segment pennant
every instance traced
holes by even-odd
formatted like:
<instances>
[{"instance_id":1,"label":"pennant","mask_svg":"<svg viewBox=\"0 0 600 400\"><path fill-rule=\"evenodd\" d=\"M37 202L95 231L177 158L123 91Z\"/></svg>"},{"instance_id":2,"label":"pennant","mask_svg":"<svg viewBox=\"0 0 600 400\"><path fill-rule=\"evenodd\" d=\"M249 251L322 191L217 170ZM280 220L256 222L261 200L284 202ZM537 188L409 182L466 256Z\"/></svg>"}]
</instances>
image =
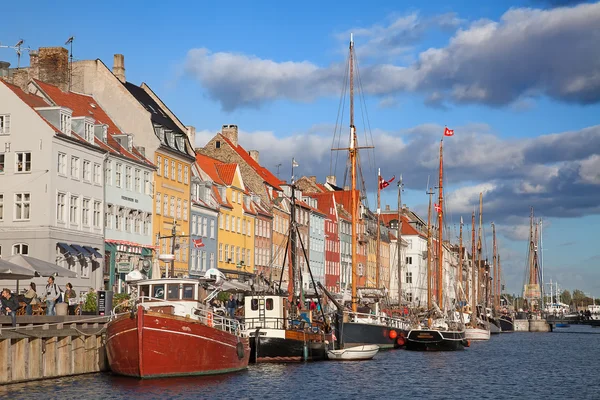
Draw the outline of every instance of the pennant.
<instances>
[{"instance_id":1,"label":"pennant","mask_svg":"<svg viewBox=\"0 0 600 400\"><path fill-rule=\"evenodd\" d=\"M379 188L382 189L383 189L389 186L391 182L393 182L395 179L395 174L392 178L387 181L385 180L380 176L379 179Z\"/></svg>"},{"instance_id":2,"label":"pennant","mask_svg":"<svg viewBox=\"0 0 600 400\"><path fill-rule=\"evenodd\" d=\"M453 136L454 134L454 130L448 129L450 128L445 127L444 134L444 136Z\"/></svg>"},{"instance_id":3,"label":"pennant","mask_svg":"<svg viewBox=\"0 0 600 400\"><path fill-rule=\"evenodd\" d=\"M299 165L294 158L292 161L292 167L299 167Z\"/></svg>"},{"instance_id":4,"label":"pennant","mask_svg":"<svg viewBox=\"0 0 600 400\"><path fill-rule=\"evenodd\" d=\"M205 246L205 245L202 240L202 238L197 238L199 239L192 239L194 246L194 248L200 248Z\"/></svg>"},{"instance_id":5,"label":"pennant","mask_svg":"<svg viewBox=\"0 0 600 400\"><path fill-rule=\"evenodd\" d=\"M443 213L442 212L442 209L440 205L436 204L434 204L435 211L439 214Z\"/></svg>"}]
</instances>

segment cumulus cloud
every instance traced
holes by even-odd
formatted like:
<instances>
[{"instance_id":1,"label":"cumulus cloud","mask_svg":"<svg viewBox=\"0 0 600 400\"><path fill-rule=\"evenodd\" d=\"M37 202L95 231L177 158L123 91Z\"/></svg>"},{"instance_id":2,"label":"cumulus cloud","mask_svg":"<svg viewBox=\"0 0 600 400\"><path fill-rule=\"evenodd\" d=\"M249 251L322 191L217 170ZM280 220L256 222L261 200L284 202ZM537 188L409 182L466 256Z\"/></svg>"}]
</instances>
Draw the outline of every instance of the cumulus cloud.
<instances>
[{"instance_id":1,"label":"cumulus cloud","mask_svg":"<svg viewBox=\"0 0 600 400\"><path fill-rule=\"evenodd\" d=\"M402 93L411 92L424 94L427 104L441 107L445 102L462 103L479 103L494 107L517 103L516 107L531 104L529 99L544 95L560 101L581 104L597 103L600 99L600 52L597 45L600 35L600 3L548 9L514 8L509 10L497 21L479 20L456 32L445 47L430 48L417 55L416 61L408 64L376 63L361 65L362 84L366 93L384 98ZM283 99L298 101L310 101L323 96L338 96L345 69L343 63L321 66L309 61L290 61L280 62L248 55L223 52L214 53L206 48L189 50L185 64L186 73L197 79L212 99L218 100L226 111L242 107L258 107L267 102ZM423 19L415 13L395 19L388 25L377 25L365 28L355 28L356 35L366 40L365 49L377 49L378 53L397 54L404 52L410 44L419 39L424 31L432 26L459 26L460 20L454 15Z\"/></svg>"}]
</instances>

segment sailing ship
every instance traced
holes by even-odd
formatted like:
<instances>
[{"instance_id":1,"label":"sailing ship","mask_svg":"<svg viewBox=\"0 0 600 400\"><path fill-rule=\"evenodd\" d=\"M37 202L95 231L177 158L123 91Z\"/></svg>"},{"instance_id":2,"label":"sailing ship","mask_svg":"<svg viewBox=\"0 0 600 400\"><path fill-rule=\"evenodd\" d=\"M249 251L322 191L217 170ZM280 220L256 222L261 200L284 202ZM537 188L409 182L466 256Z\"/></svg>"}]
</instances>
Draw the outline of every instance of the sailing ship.
<instances>
[{"instance_id":1,"label":"sailing ship","mask_svg":"<svg viewBox=\"0 0 600 400\"><path fill-rule=\"evenodd\" d=\"M107 323L106 346L109 365L113 373L126 376L141 378L154 378L180 376L221 374L247 369L250 355L249 340L243 333L237 321L214 314L211 309L200 296L208 282L203 282L197 279L177 278L139 280L136 285L137 303L130 313L122 314Z\"/></svg>"},{"instance_id":2,"label":"sailing ship","mask_svg":"<svg viewBox=\"0 0 600 400\"><path fill-rule=\"evenodd\" d=\"M428 317L425 322L421 320L410 330L406 338L406 349L420 351L451 351L464 349L469 343L465 336L464 324L462 320L462 313L458 313L459 320L451 319L444 306L444 280L443 257L444 252L443 239L443 206L444 202L443 191L443 136L439 146L440 150L438 200L439 204L435 204L435 208L438 218L437 257L437 269L433 275L431 266L432 248L431 221L431 202L432 190L428 191L429 196L428 223L427 258ZM436 303L432 303L432 292L434 275L436 285ZM444 136L450 136L454 133L445 128ZM457 313L453 312L449 314L454 317Z\"/></svg>"},{"instance_id":3,"label":"sailing ship","mask_svg":"<svg viewBox=\"0 0 600 400\"><path fill-rule=\"evenodd\" d=\"M280 284L277 293L253 294L245 297L245 308L244 318L245 332L250 338L251 357L250 363L319 361L327 359L327 351L332 340L332 332L326 320L318 293L314 293L319 305L321 321L311 309L303 313L297 306L301 301L302 296L301 273L298 263L297 252L300 247L314 288L316 288L309 261L298 228L296 216L296 204L295 185L293 174L296 163L293 159L292 167L290 226L287 249L283 262L285 266L289 250L289 284L288 293L283 292ZM285 270L282 265L282 277Z\"/></svg>"}]
</instances>

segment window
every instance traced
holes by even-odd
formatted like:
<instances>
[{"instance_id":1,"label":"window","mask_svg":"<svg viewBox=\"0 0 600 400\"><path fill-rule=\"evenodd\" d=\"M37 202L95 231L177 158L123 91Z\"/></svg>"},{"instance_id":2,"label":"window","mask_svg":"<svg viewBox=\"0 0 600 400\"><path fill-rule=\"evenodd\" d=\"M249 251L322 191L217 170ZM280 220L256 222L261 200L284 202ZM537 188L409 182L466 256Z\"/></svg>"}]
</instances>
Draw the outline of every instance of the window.
<instances>
[{"instance_id":1,"label":"window","mask_svg":"<svg viewBox=\"0 0 600 400\"><path fill-rule=\"evenodd\" d=\"M166 158L165 157L164 164L164 176L165 178L169 178L169 160Z\"/></svg>"},{"instance_id":2,"label":"window","mask_svg":"<svg viewBox=\"0 0 600 400\"><path fill-rule=\"evenodd\" d=\"M269 310L273 310L273 299L271 298L267 298L266 301L266 309Z\"/></svg>"},{"instance_id":3,"label":"window","mask_svg":"<svg viewBox=\"0 0 600 400\"><path fill-rule=\"evenodd\" d=\"M71 134L71 116L70 116L65 113L61 113L60 116L60 130L69 137Z\"/></svg>"},{"instance_id":4,"label":"window","mask_svg":"<svg viewBox=\"0 0 600 400\"><path fill-rule=\"evenodd\" d=\"M406 274L405 279L406 283L412 284L412 272L406 272Z\"/></svg>"},{"instance_id":5,"label":"window","mask_svg":"<svg viewBox=\"0 0 600 400\"><path fill-rule=\"evenodd\" d=\"M15 199L14 220L29 220L30 216L30 206L31 200L30 193L15 193Z\"/></svg>"},{"instance_id":6,"label":"window","mask_svg":"<svg viewBox=\"0 0 600 400\"><path fill-rule=\"evenodd\" d=\"M107 185L111 185L112 183L112 161L107 161L105 167L105 184Z\"/></svg>"},{"instance_id":7,"label":"window","mask_svg":"<svg viewBox=\"0 0 600 400\"><path fill-rule=\"evenodd\" d=\"M202 256L201 265L202 271L206 271L206 263L207 259L206 255L206 251L202 251Z\"/></svg>"},{"instance_id":8,"label":"window","mask_svg":"<svg viewBox=\"0 0 600 400\"><path fill-rule=\"evenodd\" d=\"M221 263L223 260L223 244L221 243L219 243L218 251L219 251L218 255L218 259Z\"/></svg>"},{"instance_id":9,"label":"window","mask_svg":"<svg viewBox=\"0 0 600 400\"><path fill-rule=\"evenodd\" d=\"M247 249L246 256L246 265L250 265L251 250L249 249Z\"/></svg>"},{"instance_id":10,"label":"window","mask_svg":"<svg viewBox=\"0 0 600 400\"><path fill-rule=\"evenodd\" d=\"M150 180L150 173L145 171L143 174L143 181L144 187L143 192L148 195L151 195Z\"/></svg>"},{"instance_id":11,"label":"window","mask_svg":"<svg viewBox=\"0 0 600 400\"><path fill-rule=\"evenodd\" d=\"M94 201L93 218L93 226L97 228L100 228L101 224L101 202L99 201Z\"/></svg>"},{"instance_id":12,"label":"window","mask_svg":"<svg viewBox=\"0 0 600 400\"><path fill-rule=\"evenodd\" d=\"M221 148L221 143L220 141L216 141L215 144L215 146L217 149Z\"/></svg>"},{"instance_id":13,"label":"window","mask_svg":"<svg viewBox=\"0 0 600 400\"><path fill-rule=\"evenodd\" d=\"M406 295L406 299L408 302L412 302L413 300L413 296L411 292L407 292Z\"/></svg>"},{"instance_id":14,"label":"window","mask_svg":"<svg viewBox=\"0 0 600 400\"><path fill-rule=\"evenodd\" d=\"M125 182L127 191L128 190L132 190L132 168L128 166L125 168L126 174L125 172L126 178L126 182Z\"/></svg>"},{"instance_id":15,"label":"window","mask_svg":"<svg viewBox=\"0 0 600 400\"><path fill-rule=\"evenodd\" d=\"M161 213L161 200L162 200L160 191L159 193L158 191L155 198L155 205L156 203L155 209L155 213L158 215L162 214Z\"/></svg>"},{"instance_id":16,"label":"window","mask_svg":"<svg viewBox=\"0 0 600 400\"><path fill-rule=\"evenodd\" d=\"M4 200L4 195L2 194L0 194L0 221L4 220L3 219ZM0 257L1 259L1 255Z\"/></svg>"},{"instance_id":17,"label":"window","mask_svg":"<svg viewBox=\"0 0 600 400\"><path fill-rule=\"evenodd\" d=\"M177 165L178 170L177 173L177 178L178 182L182 182L182 166L179 162Z\"/></svg>"},{"instance_id":18,"label":"window","mask_svg":"<svg viewBox=\"0 0 600 400\"><path fill-rule=\"evenodd\" d=\"M211 251L209 258L209 269L210 269L214 268L215 260L215 254L212 252Z\"/></svg>"},{"instance_id":19,"label":"window","mask_svg":"<svg viewBox=\"0 0 600 400\"><path fill-rule=\"evenodd\" d=\"M197 220L198 216L196 215L192 215L191 232L193 235L197 234L197 228L196 223L197 225Z\"/></svg>"},{"instance_id":20,"label":"window","mask_svg":"<svg viewBox=\"0 0 600 400\"><path fill-rule=\"evenodd\" d=\"M215 221L216 220L212 219L210 221L210 238L213 239L214 239L215 235Z\"/></svg>"},{"instance_id":21,"label":"window","mask_svg":"<svg viewBox=\"0 0 600 400\"><path fill-rule=\"evenodd\" d=\"M105 220L104 224L105 228L110 229L112 229L112 205L111 207L109 204L108 209L105 213Z\"/></svg>"},{"instance_id":22,"label":"window","mask_svg":"<svg viewBox=\"0 0 600 400\"><path fill-rule=\"evenodd\" d=\"M175 217L175 198L173 195L170 200L170 211L169 216L171 217Z\"/></svg>"},{"instance_id":23,"label":"window","mask_svg":"<svg viewBox=\"0 0 600 400\"><path fill-rule=\"evenodd\" d=\"M202 220L202 236L207 237L208 217L204 217Z\"/></svg>"},{"instance_id":24,"label":"window","mask_svg":"<svg viewBox=\"0 0 600 400\"><path fill-rule=\"evenodd\" d=\"M14 255L19 254L24 255L28 255L28 244L23 243L19 243L12 246L12 254Z\"/></svg>"},{"instance_id":25,"label":"window","mask_svg":"<svg viewBox=\"0 0 600 400\"><path fill-rule=\"evenodd\" d=\"M16 172L31 172L31 153L29 152L17 152L16 155Z\"/></svg>"},{"instance_id":26,"label":"window","mask_svg":"<svg viewBox=\"0 0 600 400\"><path fill-rule=\"evenodd\" d=\"M406 264L408 265L412 265L412 257L406 257Z\"/></svg>"},{"instance_id":27,"label":"window","mask_svg":"<svg viewBox=\"0 0 600 400\"><path fill-rule=\"evenodd\" d=\"M177 219L180 220L182 216L182 200L179 198L177 198L177 202L176 215Z\"/></svg>"},{"instance_id":28,"label":"window","mask_svg":"<svg viewBox=\"0 0 600 400\"><path fill-rule=\"evenodd\" d=\"M100 164L94 163L93 170L93 180L95 184L101 184L101 168Z\"/></svg>"},{"instance_id":29,"label":"window","mask_svg":"<svg viewBox=\"0 0 600 400\"><path fill-rule=\"evenodd\" d=\"M188 202L189 201L185 200L183 202L183 220L186 221L188 220Z\"/></svg>"},{"instance_id":30,"label":"window","mask_svg":"<svg viewBox=\"0 0 600 400\"><path fill-rule=\"evenodd\" d=\"M83 180L89 182L91 181L91 165L90 161L84 160L83 165Z\"/></svg>"},{"instance_id":31,"label":"window","mask_svg":"<svg viewBox=\"0 0 600 400\"><path fill-rule=\"evenodd\" d=\"M174 160L172 160L171 163L171 179L174 180L176 179L176 171L175 166L176 164Z\"/></svg>"},{"instance_id":32,"label":"window","mask_svg":"<svg viewBox=\"0 0 600 400\"><path fill-rule=\"evenodd\" d=\"M84 123L84 138L87 142L92 143L93 143L94 138L93 129L93 125L89 123Z\"/></svg>"},{"instance_id":33,"label":"window","mask_svg":"<svg viewBox=\"0 0 600 400\"><path fill-rule=\"evenodd\" d=\"M134 216L134 226L133 233L140 234L142 233L140 227L141 229L141 215L137 214L139 215Z\"/></svg>"},{"instance_id":34,"label":"window","mask_svg":"<svg viewBox=\"0 0 600 400\"><path fill-rule=\"evenodd\" d=\"M70 199L70 215L69 222L73 224L77 224L78 222L78 212L79 214L78 205L78 200L79 202L78 196L74 196L72 195Z\"/></svg>"},{"instance_id":35,"label":"window","mask_svg":"<svg viewBox=\"0 0 600 400\"><path fill-rule=\"evenodd\" d=\"M161 174L162 162L162 158L161 156L157 156L157 169L156 173L159 177Z\"/></svg>"},{"instance_id":36,"label":"window","mask_svg":"<svg viewBox=\"0 0 600 400\"><path fill-rule=\"evenodd\" d=\"M123 226L122 217L121 211L119 209L116 213L115 218L115 229L118 230L122 230Z\"/></svg>"},{"instance_id":37,"label":"window","mask_svg":"<svg viewBox=\"0 0 600 400\"><path fill-rule=\"evenodd\" d=\"M82 202L82 224L86 226L90 225L89 224L90 204L90 200L88 199L83 199Z\"/></svg>"},{"instance_id":38,"label":"window","mask_svg":"<svg viewBox=\"0 0 600 400\"><path fill-rule=\"evenodd\" d=\"M163 198L163 216L168 216L169 214L169 198L167 194L165 194Z\"/></svg>"},{"instance_id":39,"label":"window","mask_svg":"<svg viewBox=\"0 0 600 400\"><path fill-rule=\"evenodd\" d=\"M137 169L135 169L134 174L134 187L136 192L140 193L142 192L141 187L141 170Z\"/></svg>"},{"instance_id":40,"label":"window","mask_svg":"<svg viewBox=\"0 0 600 400\"><path fill-rule=\"evenodd\" d=\"M5 155L4 153L0 153L0 174L6 172L4 171L5 161Z\"/></svg>"},{"instance_id":41,"label":"window","mask_svg":"<svg viewBox=\"0 0 600 400\"><path fill-rule=\"evenodd\" d=\"M183 284L183 292L182 299L194 300L194 284Z\"/></svg>"},{"instance_id":42,"label":"window","mask_svg":"<svg viewBox=\"0 0 600 400\"><path fill-rule=\"evenodd\" d=\"M77 179L79 179L79 166L80 160L78 157L72 156L71 159L71 177Z\"/></svg>"},{"instance_id":43,"label":"window","mask_svg":"<svg viewBox=\"0 0 600 400\"><path fill-rule=\"evenodd\" d=\"M65 215L66 199L66 195L63 193L58 193L57 196L57 212L56 217L58 222L65 222Z\"/></svg>"},{"instance_id":44,"label":"window","mask_svg":"<svg viewBox=\"0 0 600 400\"><path fill-rule=\"evenodd\" d=\"M223 215L218 215L217 217L219 221L219 229L223 229Z\"/></svg>"},{"instance_id":45,"label":"window","mask_svg":"<svg viewBox=\"0 0 600 400\"><path fill-rule=\"evenodd\" d=\"M10 115L0 115L0 135L6 135L10 134Z\"/></svg>"},{"instance_id":46,"label":"window","mask_svg":"<svg viewBox=\"0 0 600 400\"><path fill-rule=\"evenodd\" d=\"M230 260L229 250L229 246L227 243L225 246L225 262L230 262L231 258Z\"/></svg>"},{"instance_id":47,"label":"window","mask_svg":"<svg viewBox=\"0 0 600 400\"><path fill-rule=\"evenodd\" d=\"M144 235L148 235L150 230L151 224L152 215L150 214L149 213L145 219L145 223L143 227L143 233Z\"/></svg>"},{"instance_id":48,"label":"window","mask_svg":"<svg viewBox=\"0 0 600 400\"><path fill-rule=\"evenodd\" d=\"M237 233L241 233L241 222L240 217L237 217ZM233 230L234 230L233 226L232 229Z\"/></svg>"},{"instance_id":49,"label":"window","mask_svg":"<svg viewBox=\"0 0 600 400\"><path fill-rule=\"evenodd\" d=\"M122 187L122 164L118 163L117 163L115 167L115 183L116 187Z\"/></svg>"},{"instance_id":50,"label":"window","mask_svg":"<svg viewBox=\"0 0 600 400\"><path fill-rule=\"evenodd\" d=\"M184 169L184 183L187 185L189 182L189 170L188 166L185 166Z\"/></svg>"},{"instance_id":51,"label":"window","mask_svg":"<svg viewBox=\"0 0 600 400\"><path fill-rule=\"evenodd\" d=\"M225 230L228 231L229 231L230 227L230 217L231 216L227 215L225 217Z\"/></svg>"}]
</instances>

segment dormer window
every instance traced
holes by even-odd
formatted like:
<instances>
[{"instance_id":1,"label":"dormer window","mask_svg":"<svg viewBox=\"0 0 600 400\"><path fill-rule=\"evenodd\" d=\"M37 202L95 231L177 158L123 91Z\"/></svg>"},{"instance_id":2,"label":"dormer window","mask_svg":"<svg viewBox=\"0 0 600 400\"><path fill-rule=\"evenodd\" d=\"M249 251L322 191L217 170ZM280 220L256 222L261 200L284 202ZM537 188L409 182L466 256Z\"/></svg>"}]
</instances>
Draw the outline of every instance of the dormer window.
<instances>
[{"instance_id":1,"label":"dormer window","mask_svg":"<svg viewBox=\"0 0 600 400\"><path fill-rule=\"evenodd\" d=\"M87 122L85 122L84 125L84 138L87 142L92 143L94 142L94 132L93 134L94 129L92 124Z\"/></svg>"},{"instance_id":2,"label":"dormer window","mask_svg":"<svg viewBox=\"0 0 600 400\"><path fill-rule=\"evenodd\" d=\"M173 146L174 144L174 140L175 140L174 136L174 132L173 131L169 131L167 132L168 138L168 142L169 146Z\"/></svg>"},{"instance_id":3,"label":"dormer window","mask_svg":"<svg viewBox=\"0 0 600 400\"><path fill-rule=\"evenodd\" d=\"M69 136L70 136L71 132L71 116L63 112L61 112L60 117L60 131Z\"/></svg>"}]
</instances>

